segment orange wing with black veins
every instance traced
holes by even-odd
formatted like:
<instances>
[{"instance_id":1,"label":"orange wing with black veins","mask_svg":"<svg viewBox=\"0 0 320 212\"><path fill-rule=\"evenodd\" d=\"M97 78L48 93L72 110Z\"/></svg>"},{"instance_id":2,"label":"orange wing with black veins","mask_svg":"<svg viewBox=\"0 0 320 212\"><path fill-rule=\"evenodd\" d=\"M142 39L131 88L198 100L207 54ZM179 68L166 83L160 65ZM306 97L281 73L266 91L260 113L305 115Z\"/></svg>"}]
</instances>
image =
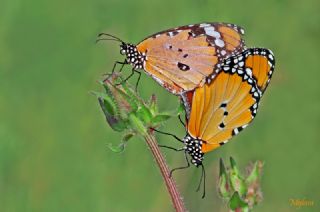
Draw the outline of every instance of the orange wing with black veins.
<instances>
[{"instance_id":1,"label":"orange wing with black veins","mask_svg":"<svg viewBox=\"0 0 320 212\"><path fill-rule=\"evenodd\" d=\"M210 23L206 24L201 24L185 26L161 32L146 39L137 45L138 51L146 54L146 61L144 65L144 70L172 93L177 94L192 90L199 86L203 86L205 82L206 77L210 75L215 75L218 67L217 65L233 53L239 52L244 49L244 43L241 37L243 30L235 25L219 23Z\"/></svg>"},{"instance_id":2,"label":"orange wing with black veins","mask_svg":"<svg viewBox=\"0 0 320 212\"><path fill-rule=\"evenodd\" d=\"M201 139L203 142L201 151L205 153L211 151L227 142L230 138L239 132L251 122L256 114L257 109L260 96L259 92L254 80L244 80L244 76L249 74L248 73L239 71L242 75L237 72L233 73L221 71L210 84L206 84L202 87L196 89L193 96L192 105L187 127L190 136Z\"/></svg>"}]
</instances>

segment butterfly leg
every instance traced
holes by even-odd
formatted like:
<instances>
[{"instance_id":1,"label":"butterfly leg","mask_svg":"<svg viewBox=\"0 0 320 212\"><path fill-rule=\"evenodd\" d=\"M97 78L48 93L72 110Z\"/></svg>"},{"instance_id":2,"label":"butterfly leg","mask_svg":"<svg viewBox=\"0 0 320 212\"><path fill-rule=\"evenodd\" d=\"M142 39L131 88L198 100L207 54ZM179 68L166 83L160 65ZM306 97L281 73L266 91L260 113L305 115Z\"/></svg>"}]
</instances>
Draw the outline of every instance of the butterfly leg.
<instances>
[{"instance_id":1,"label":"butterfly leg","mask_svg":"<svg viewBox=\"0 0 320 212\"><path fill-rule=\"evenodd\" d=\"M173 150L178 152L181 151L186 150L184 148L176 149L176 148L164 145L159 145L157 146L161 147Z\"/></svg>"},{"instance_id":2,"label":"butterfly leg","mask_svg":"<svg viewBox=\"0 0 320 212\"><path fill-rule=\"evenodd\" d=\"M177 140L183 143L183 140L176 136L176 135L169 133L154 129L153 127L152 130L154 130L154 131L159 133L162 134L171 136Z\"/></svg>"},{"instance_id":3,"label":"butterfly leg","mask_svg":"<svg viewBox=\"0 0 320 212\"><path fill-rule=\"evenodd\" d=\"M137 82L136 81L135 91L137 91L137 87L140 80L141 74L139 71L132 69L132 70L131 74L119 83L115 84L118 85L119 85L129 80L134 74L134 73L138 73L139 75Z\"/></svg>"},{"instance_id":4,"label":"butterfly leg","mask_svg":"<svg viewBox=\"0 0 320 212\"><path fill-rule=\"evenodd\" d=\"M117 60L117 64L121 64L122 65L118 72L121 72L125 64L126 66L127 62L126 61L122 62L118 62ZM113 73L115 68L114 66Z\"/></svg>"},{"instance_id":5,"label":"butterfly leg","mask_svg":"<svg viewBox=\"0 0 320 212\"><path fill-rule=\"evenodd\" d=\"M131 74L119 83L115 84L116 86L120 85L125 82L132 77L135 72L136 71L132 70Z\"/></svg>"},{"instance_id":6,"label":"butterfly leg","mask_svg":"<svg viewBox=\"0 0 320 212\"><path fill-rule=\"evenodd\" d=\"M185 157L187 164L186 166L180 167L175 168L170 171L169 177L171 177L174 171L188 168L190 167L190 165L186 152L185 153Z\"/></svg>"},{"instance_id":7,"label":"butterfly leg","mask_svg":"<svg viewBox=\"0 0 320 212\"><path fill-rule=\"evenodd\" d=\"M137 81L136 80L135 91L137 92L138 85L141 77L141 72L136 70L134 70L135 72L139 74Z\"/></svg>"},{"instance_id":8,"label":"butterfly leg","mask_svg":"<svg viewBox=\"0 0 320 212\"><path fill-rule=\"evenodd\" d=\"M116 70L116 66L119 64L122 65L119 71L118 70L119 74L122 70L125 64L126 66L127 62L126 61L120 62L121 61L116 61L114 64L113 68L112 69L111 75L114 74L115 70Z\"/></svg>"},{"instance_id":9,"label":"butterfly leg","mask_svg":"<svg viewBox=\"0 0 320 212\"><path fill-rule=\"evenodd\" d=\"M185 127L185 123L183 122L180 114L179 113L178 117L181 124Z\"/></svg>"},{"instance_id":10,"label":"butterfly leg","mask_svg":"<svg viewBox=\"0 0 320 212\"><path fill-rule=\"evenodd\" d=\"M108 77L105 79L109 79L112 75L113 76L114 73L116 69L116 67L118 64L122 65L119 71L118 70L119 74L122 70L125 64L126 66L127 62L125 60L124 62L116 61L113 66L111 73L107 73L103 75Z\"/></svg>"}]
</instances>

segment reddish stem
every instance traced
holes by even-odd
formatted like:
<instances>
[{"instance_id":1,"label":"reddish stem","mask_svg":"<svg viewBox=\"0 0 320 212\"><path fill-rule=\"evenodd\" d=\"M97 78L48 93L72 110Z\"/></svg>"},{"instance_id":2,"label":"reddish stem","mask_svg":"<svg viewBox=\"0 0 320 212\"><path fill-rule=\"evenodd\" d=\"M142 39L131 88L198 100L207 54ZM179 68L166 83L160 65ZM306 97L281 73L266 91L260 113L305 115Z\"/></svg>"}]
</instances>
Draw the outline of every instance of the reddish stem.
<instances>
[{"instance_id":1,"label":"reddish stem","mask_svg":"<svg viewBox=\"0 0 320 212\"><path fill-rule=\"evenodd\" d=\"M154 136L150 131L145 137L145 139L156 161L158 165L166 185L168 191L171 197L172 202L176 211L179 212L185 212L186 210L180 194L175 183L170 175L170 172L167 165L165 160L158 146L158 144Z\"/></svg>"}]
</instances>

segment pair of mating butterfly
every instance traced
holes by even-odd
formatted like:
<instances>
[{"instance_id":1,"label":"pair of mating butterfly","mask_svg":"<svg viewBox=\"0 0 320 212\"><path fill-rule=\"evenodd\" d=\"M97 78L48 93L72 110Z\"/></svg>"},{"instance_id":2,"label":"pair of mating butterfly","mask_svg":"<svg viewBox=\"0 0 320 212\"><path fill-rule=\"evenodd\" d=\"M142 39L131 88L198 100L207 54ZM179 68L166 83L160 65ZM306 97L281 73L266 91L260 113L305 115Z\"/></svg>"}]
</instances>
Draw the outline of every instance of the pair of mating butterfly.
<instances>
[{"instance_id":1,"label":"pair of mating butterfly","mask_svg":"<svg viewBox=\"0 0 320 212\"><path fill-rule=\"evenodd\" d=\"M101 33L98 40L115 40L121 42L120 53L126 56L125 62L115 62L114 69L119 64L129 64L133 67L131 77L136 72L141 73L136 70L142 69L162 86L172 93L181 97L186 110L186 136L182 140L175 137L184 143L184 151L190 155L192 164L203 167L202 163L204 154L213 150L224 144L232 137L245 128L254 118L257 112L259 102L270 80L274 70L275 60L273 54L270 50L262 48L246 48L242 36L245 30L233 24L217 23L203 23L175 28L160 32L145 39L137 45L129 44L109 34ZM189 163L186 156L188 165L177 169L189 167ZM108 37L102 38L103 35Z\"/></svg>"}]
</instances>

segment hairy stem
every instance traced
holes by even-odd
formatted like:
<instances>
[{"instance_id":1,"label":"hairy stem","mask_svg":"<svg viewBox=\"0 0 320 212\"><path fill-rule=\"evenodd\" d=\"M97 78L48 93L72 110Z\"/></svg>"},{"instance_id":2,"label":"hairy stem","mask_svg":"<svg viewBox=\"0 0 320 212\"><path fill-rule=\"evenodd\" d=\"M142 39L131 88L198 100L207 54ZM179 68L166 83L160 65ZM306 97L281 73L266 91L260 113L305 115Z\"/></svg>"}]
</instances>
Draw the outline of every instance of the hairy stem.
<instances>
[{"instance_id":1,"label":"hairy stem","mask_svg":"<svg viewBox=\"0 0 320 212\"><path fill-rule=\"evenodd\" d=\"M172 177L169 176L170 172L167 165L165 160L159 149L158 144L152 132L149 132L149 134L146 134L144 137L158 165L166 185L168 191L171 197L172 202L176 211L179 212L185 212L186 210L180 194L175 183L172 178Z\"/></svg>"}]
</instances>

